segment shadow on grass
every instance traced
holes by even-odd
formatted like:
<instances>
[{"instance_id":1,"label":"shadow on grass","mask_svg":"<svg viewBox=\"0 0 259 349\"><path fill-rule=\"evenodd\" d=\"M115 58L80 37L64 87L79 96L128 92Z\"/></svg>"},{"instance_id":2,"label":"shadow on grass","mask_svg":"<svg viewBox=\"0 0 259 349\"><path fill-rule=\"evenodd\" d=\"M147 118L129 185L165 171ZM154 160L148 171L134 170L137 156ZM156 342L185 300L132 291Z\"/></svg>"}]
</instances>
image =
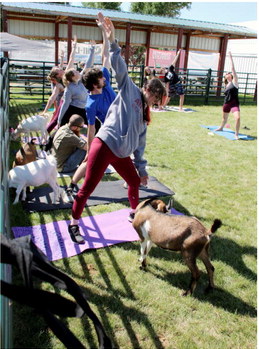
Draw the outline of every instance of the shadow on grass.
<instances>
[{"instance_id":1,"label":"shadow on grass","mask_svg":"<svg viewBox=\"0 0 259 349\"><path fill-rule=\"evenodd\" d=\"M194 292L192 296L202 302L207 302L213 305L213 306L221 308L229 312L234 314L245 315L252 317L257 317L257 312L256 308L248 304L225 290L220 288L216 286L214 290L207 293L204 292L207 285L207 276L203 272ZM190 278L191 277L190 272L182 273L184 272L173 274L162 268L155 266L156 271L149 271L156 277L168 282L171 285L180 289L183 291L187 289L189 284ZM161 272L163 272L163 277L161 276Z\"/></svg>"}]
</instances>

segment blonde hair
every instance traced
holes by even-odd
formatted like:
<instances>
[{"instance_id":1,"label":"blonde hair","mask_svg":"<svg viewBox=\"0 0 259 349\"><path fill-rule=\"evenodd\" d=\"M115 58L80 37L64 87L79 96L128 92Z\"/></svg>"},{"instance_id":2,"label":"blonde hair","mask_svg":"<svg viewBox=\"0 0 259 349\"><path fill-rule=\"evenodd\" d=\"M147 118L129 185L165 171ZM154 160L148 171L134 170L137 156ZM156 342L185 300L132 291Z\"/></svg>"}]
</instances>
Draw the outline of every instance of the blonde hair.
<instances>
[{"instance_id":1,"label":"blonde hair","mask_svg":"<svg viewBox=\"0 0 259 349\"><path fill-rule=\"evenodd\" d=\"M58 79L58 75L61 69L59 67L55 66L56 67L53 67L47 77L47 78L50 82L52 79L56 79L56 80Z\"/></svg>"},{"instance_id":2,"label":"blonde hair","mask_svg":"<svg viewBox=\"0 0 259 349\"><path fill-rule=\"evenodd\" d=\"M62 79L65 86L68 86L70 82L73 82L73 78L75 75L75 69L73 68L69 69L65 72L65 73Z\"/></svg>"}]
</instances>

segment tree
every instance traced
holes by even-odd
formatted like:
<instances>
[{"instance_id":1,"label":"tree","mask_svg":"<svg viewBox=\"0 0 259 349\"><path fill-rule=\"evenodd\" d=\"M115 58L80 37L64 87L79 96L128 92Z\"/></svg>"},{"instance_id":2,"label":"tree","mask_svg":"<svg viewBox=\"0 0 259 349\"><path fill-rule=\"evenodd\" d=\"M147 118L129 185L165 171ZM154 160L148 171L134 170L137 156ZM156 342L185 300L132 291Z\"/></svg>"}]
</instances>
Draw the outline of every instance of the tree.
<instances>
[{"instance_id":1,"label":"tree","mask_svg":"<svg viewBox=\"0 0 259 349\"><path fill-rule=\"evenodd\" d=\"M142 46L130 46L129 51L129 65L133 65L132 70L134 70L134 67L144 64L145 60L145 56L144 54L146 50L146 48ZM124 58L126 49L125 45L122 46L121 54Z\"/></svg>"},{"instance_id":2,"label":"tree","mask_svg":"<svg viewBox=\"0 0 259 349\"><path fill-rule=\"evenodd\" d=\"M184 8L185 8L189 9L191 6L191 2L132 2L131 4L130 11L134 13L138 13L152 15L157 15L167 17L175 17L180 15L180 10Z\"/></svg>"},{"instance_id":3,"label":"tree","mask_svg":"<svg viewBox=\"0 0 259 349\"><path fill-rule=\"evenodd\" d=\"M120 6L123 3L121 2L82 2L82 6L91 8L104 9L117 10L121 11Z\"/></svg>"}]
</instances>

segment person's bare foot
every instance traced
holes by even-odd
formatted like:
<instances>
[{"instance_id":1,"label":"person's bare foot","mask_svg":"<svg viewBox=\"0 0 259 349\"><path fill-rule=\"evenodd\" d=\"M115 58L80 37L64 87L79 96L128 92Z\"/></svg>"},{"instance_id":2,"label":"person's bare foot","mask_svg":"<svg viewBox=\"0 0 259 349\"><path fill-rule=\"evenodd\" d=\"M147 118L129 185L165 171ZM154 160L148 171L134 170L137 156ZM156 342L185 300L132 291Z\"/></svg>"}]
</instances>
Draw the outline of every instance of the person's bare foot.
<instances>
[{"instance_id":1,"label":"person's bare foot","mask_svg":"<svg viewBox=\"0 0 259 349\"><path fill-rule=\"evenodd\" d=\"M222 131L224 129L222 128L218 127L220 128L218 128L214 130L215 132L218 131Z\"/></svg>"},{"instance_id":2,"label":"person's bare foot","mask_svg":"<svg viewBox=\"0 0 259 349\"><path fill-rule=\"evenodd\" d=\"M239 137L236 133L235 135L235 139L238 140L239 140Z\"/></svg>"}]
</instances>

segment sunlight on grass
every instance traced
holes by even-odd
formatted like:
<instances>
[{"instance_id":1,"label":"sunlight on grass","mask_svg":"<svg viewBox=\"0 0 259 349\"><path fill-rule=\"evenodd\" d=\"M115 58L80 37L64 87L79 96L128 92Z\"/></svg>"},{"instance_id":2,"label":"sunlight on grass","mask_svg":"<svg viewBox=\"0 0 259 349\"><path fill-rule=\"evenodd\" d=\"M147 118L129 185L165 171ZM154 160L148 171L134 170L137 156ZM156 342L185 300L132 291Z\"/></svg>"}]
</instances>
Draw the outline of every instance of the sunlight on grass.
<instances>
[{"instance_id":1,"label":"sunlight on grass","mask_svg":"<svg viewBox=\"0 0 259 349\"><path fill-rule=\"evenodd\" d=\"M133 348L222 349L251 349L256 347L256 233L257 141L232 141L216 135L212 136L201 125L219 125L221 118L221 106L187 106L196 109L194 113L181 113L173 112L153 113L152 123L148 127L147 143L145 156L148 161L149 173L175 192L175 208L183 213L196 216L209 228L215 218L220 218L224 224L213 237L210 251L212 262L215 268L215 283L217 287L212 293L204 295L204 290L207 284L207 276L203 263L197 262L202 275L193 297L181 297L182 292L187 288L190 278L190 272L183 262L180 254L153 247L148 257L148 272L139 271L139 242L121 244L106 248L86 251L80 255L54 262L57 267L64 271L80 284L88 297L90 305L99 317L116 348L127 349ZM43 321L34 315L31 310L14 304L14 347L25 348L33 347L42 348L64 348L46 327ZM28 226L66 219L70 219L71 210L64 210L27 214L20 204L11 207L11 226ZM83 319L65 319L69 327L86 347L97 348L96 334L90 321ZM255 106L241 106L241 132L257 138L257 111ZM92 215L117 210L126 207L127 203L95 206L90 208ZM230 115L228 123L234 130L234 116ZM11 107L11 123L18 116ZM11 143L11 150L17 149L18 143ZM42 288L51 290L47 283L43 283ZM69 297L66 292L61 291L64 296Z\"/></svg>"}]
</instances>

